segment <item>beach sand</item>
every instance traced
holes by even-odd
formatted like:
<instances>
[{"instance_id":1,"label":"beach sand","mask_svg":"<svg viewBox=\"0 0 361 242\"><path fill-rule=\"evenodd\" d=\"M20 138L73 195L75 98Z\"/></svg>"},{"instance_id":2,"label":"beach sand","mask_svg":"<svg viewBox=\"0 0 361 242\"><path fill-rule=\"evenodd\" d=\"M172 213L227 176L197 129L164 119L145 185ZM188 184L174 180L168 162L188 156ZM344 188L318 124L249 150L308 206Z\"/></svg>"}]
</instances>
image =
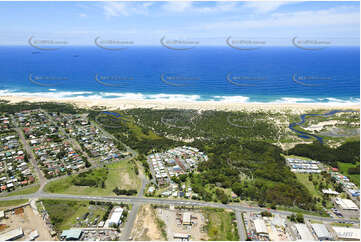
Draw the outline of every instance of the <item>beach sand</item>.
<instances>
[{"instance_id":1,"label":"beach sand","mask_svg":"<svg viewBox=\"0 0 361 242\"><path fill-rule=\"evenodd\" d=\"M360 111L360 104L346 103L276 103L243 103L220 101L186 101L178 102L180 101L157 100L129 100L113 98L115 99L94 99L82 97L83 98L66 98L60 99L56 98L11 96L0 96L0 100L5 100L11 103L16 103L25 101L32 102L47 102L70 103L76 105L77 107L91 109L91 108L100 107L109 110L121 110L137 108L168 109L191 109L203 111L204 110L231 111L244 111L253 112L263 110L263 111L280 112L290 111L292 113L299 114L313 110L331 110L338 109L346 110L350 109Z\"/></svg>"}]
</instances>

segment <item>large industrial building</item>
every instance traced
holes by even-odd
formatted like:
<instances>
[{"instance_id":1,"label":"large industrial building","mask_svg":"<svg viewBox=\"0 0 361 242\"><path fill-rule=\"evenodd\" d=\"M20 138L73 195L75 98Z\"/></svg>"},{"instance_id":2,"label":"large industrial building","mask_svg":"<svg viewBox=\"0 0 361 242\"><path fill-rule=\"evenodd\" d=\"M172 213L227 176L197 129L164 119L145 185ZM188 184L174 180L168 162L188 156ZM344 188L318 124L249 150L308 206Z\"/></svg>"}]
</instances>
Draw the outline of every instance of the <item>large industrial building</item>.
<instances>
[{"instance_id":1,"label":"large industrial building","mask_svg":"<svg viewBox=\"0 0 361 242\"><path fill-rule=\"evenodd\" d=\"M114 226L119 226L121 224L121 220L123 213L123 208L119 207L115 208L112 214L110 219L108 221L108 225L109 227Z\"/></svg>"},{"instance_id":2,"label":"large industrial building","mask_svg":"<svg viewBox=\"0 0 361 242\"><path fill-rule=\"evenodd\" d=\"M337 237L337 239L345 241L355 241L360 240L360 229L358 228L351 228L334 226L331 228L334 230Z\"/></svg>"},{"instance_id":3,"label":"large industrial building","mask_svg":"<svg viewBox=\"0 0 361 242\"><path fill-rule=\"evenodd\" d=\"M311 224L311 226L312 230L317 237L319 241L328 240L333 240L331 233L328 230L324 224Z\"/></svg>"},{"instance_id":4,"label":"large industrial building","mask_svg":"<svg viewBox=\"0 0 361 242\"><path fill-rule=\"evenodd\" d=\"M262 236L268 237L268 232L267 227L264 220L260 218L258 218L254 220L253 221L257 235Z\"/></svg>"},{"instance_id":5,"label":"large industrial building","mask_svg":"<svg viewBox=\"0 0 361 242\"><path fill-rule=\"evenodd\" d=\"M308 228L305 224L294 224L295 227L297 232L297 237L298 235L299 240L308 241L315 241L315 239L312 235L312 234Z\"/></svg>"},{"instance_id":6,"label":"large industrial building","mask_svg":"<svg viewBox=\"0 0 361 242\"><path fill-rule=\"evenodd\" d=\"M69 241L69 240L74 241L74 240L78 240L80 239L82 234L82 230L80 229L70 229L68 230L64 230L60 236L61 239Z\"/></svg>"},{"instance_id":7,"label":"large industrial building","mask_svg":"<svg viewBox=\"0 0 361 242\"><path fill-rule=\"evenodd\" d=\"M0 241L5 241L16 240L24 236L24 233L21 227L18 228L7 232L6 232L2 234L0 234Z\"/></svg>"},{"instance_id":8,"label":"large industrial building","mask_svg":"<svg viewBox=\"0 0 361 242\"><path fill-rule=\"evenodd\" d=\"M339 206L344 210L358 210L358 207L357 206L352 200L348 199L336 198L335 201L335 203Z\"/></svg>"}]
</instances>

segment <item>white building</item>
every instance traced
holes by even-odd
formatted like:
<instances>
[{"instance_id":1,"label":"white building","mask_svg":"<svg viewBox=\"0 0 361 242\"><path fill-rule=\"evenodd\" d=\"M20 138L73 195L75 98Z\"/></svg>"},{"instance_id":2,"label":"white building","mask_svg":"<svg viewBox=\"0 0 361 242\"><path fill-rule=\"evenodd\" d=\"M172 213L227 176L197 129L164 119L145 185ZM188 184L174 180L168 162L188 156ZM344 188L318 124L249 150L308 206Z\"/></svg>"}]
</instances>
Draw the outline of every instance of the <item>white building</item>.
<instances>
[{"instance_id":1,"label":"white building","mask_svg":"<svg viewBox=\"0 0 361 242\"><path fill-rule=\"evenodd\" d=\"M322 191L324 194L333 195L339 195L339 193L333 190L329 189L322 189Z\"/></svg>"},{"instance_id":2,"label":"white building","mask_svg":"<svg viewBox=\"0 0 361 242\"><path fill-rule=\"evenodd\" d=\"M341 207L342 209L347 210L358 210L358 208L356 204L351 200L350 199L346 199L336 198L335 201L335 203Z\"/></svg>"},{"instance_id":3,"label":"white building","mask_svg":"<svg viewBox=\"0 0 361 242\"><path fill-rule=\"evenodd\" d=\"M335 231L337 238L337 239L346 241L347 240L360 240L360 229L358 228L354 228L340 227L334 226L331 228Z\"/></svg>"},{"instance_id":4,"label":"white building","mask_svg":"<svg viewBox=\"0 0 361 242\"><path fill-rule=\"evenodd\" d=\"M115 226L119 226L121 224L121 220L123 212L123 208L119 207L115 208L113 213L112 213L111 217L108 221L108 227Z\"/></svg>"},{"instance_id":5,"label":"white building","mask_svg":"<svg viewBox=\"0 0 361 242\"><path fill-rule=\"evenodd\" d=\"M259 235L264 235L268 236L268 231L265 223L263 219L258 218L254 220L253 221L256 231L256 233Z\"/></svg>"},{"instance_id":6,"label":"white building","mask_svg":"<svg viewBox=\"0 0 361 242\"><path fill-rule=\"evenodd\" d=\"M189 240L190 236L189 234L179 233L174 233L173 235L174 239L185 240Z\"/></svg>"},{"instance_id":7,"label":"white building","mask_svg":"<svg viewBox=\"0 0 361 242\"><path fill-rule=\"evenodd\" d=\"M6 232L2 234L0 234L0 241L4 241L15 240L20 238L24 236L24 233L21 227L18 228L7 232Z\"/></svg>"},{"instance_id":8,"label":"white building","mask_svg":"<svg viewBox=\"0 0 361 242\"><path fill-rule=\"evenodd\" d=\"M332 236L324 224L311 224L312 229L314 233L315 233L317 237L320 241L327 240L331 240L333 239Z\"/></svg>"},{"instance_id":9,"label":"white building","mask_svg":"<svg viewBox=\"0 0 361 242\"><path fill-rule=\"evenodd\" d=\"M183 225L191 225L191 214L189 212L185 212L184 214L183 212L182 221Z\"/></svg>"},{"instance_id":10,"label":"white building","mask_svg":"<svg viewBox=\"0 0 361 242\"><path fill-rule=\"evenodd\" d=\"M308 228L305 224L294 224L295 227L299 238L298 240L307 241L315 241L315 239L312 235Z\"/></svg>"},{"instance_id":11,"label":"white building","mask_svg":"<svg viewBox=\"0 0 361 242\"><path fill-rule=\"evenodd\" d=\"M29 240L32 241L39 237L39 234L37 230L32 231L29 235Z\"/></svg>"}]
</instances>

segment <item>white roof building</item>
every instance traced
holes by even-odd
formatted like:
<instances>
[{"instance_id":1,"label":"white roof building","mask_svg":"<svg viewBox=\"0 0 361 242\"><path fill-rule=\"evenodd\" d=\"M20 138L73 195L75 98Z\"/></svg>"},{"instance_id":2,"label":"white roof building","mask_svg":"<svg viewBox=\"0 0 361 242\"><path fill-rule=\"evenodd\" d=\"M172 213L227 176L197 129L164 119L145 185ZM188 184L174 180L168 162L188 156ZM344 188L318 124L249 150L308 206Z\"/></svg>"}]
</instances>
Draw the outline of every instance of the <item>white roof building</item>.
<instances>
[{"instance_id":1,"label":"white roof building","mask_svg":"<svg viewBox=\"0 0 361 242\"><path fill-rule=\"evenodd\" d=\"M311 224L311 225L313 231L316 235L319 240L331 240L333 239L332 236L324 224Z\"/></svg>"},{"instance_id":2,"label":"white roof building","mask_svg":"<svg viewBox=\"0 0 361 242\"><path fill-rule=\"evenodd\" d=\"M350 199L346 199L336 198L335 201L337 205L339 205L342 209L347 210L358 210L358 208L356 204L351 200Z\"/></svg>"},{"instance_id":3,"label":"white roof building","mask_svg":"<svg viewBox=\"0 0 361 242\"><path fill-rule=\"evenodd\" d=\"M297 231L298 235L300 239L297 240L308 241L315 241L315 239L312 235L312 234L309 230L305 224L294 224L295 227Z\"/></svg>"},{"instance_id":4,"label":"white roof building","mask_svg":"<svg viewBox=\"0 0 361 242\"><path fill-rule=\"evenodd\" d=\"M281 218L281 216L277 214L273 217L273 218L271 222L272 224L272 225L280 227L285 227L285 219L283 218Z\"/></svg>"},{"instance_id":5,"label":"white roof building","mask_svg":"<svg viewBox=\"0 0 361 242\"><path fill-rule=\"evenodd\" d=\"M37 230L32 231L29 235L29 240L32 241L39 237L39 234Z\"/></svg>"},{"instance_id":6,"label":"white roof building","mask_svg":"<svg viewBox=\"0 0 361 242\"><path fill-rule=\"evenodd\" d=\"M149 193L153 193L155 190L156 189L152 186L150 187L149 187L148 191Z\"/></svg>"},{"instance_id":7,"label":"white roof building","mask_svg":"<svg viewBox=\"0 0 361 242\"><path fill-rule=\"evenodd\" d=\"M182 223L186 225L190 225L191 223L191 214L188 212L184 212L186 213L183 213L182 219Z\"/></svg>"},{"instance_id":8,"label":"white roof building","mask_svg":"<svg viewBox=\"0 0 361 242\"><path fill-rule=\"evenodd\" d=\"M253 220L254 226L255 224L256 233L259 234L266 234L267 236L268 232L268 231L265 223L263 219L258 218L258 219Z\"/></svg>"},{"instance_id":9,"label":"white roof building","mask_svg":"<svg viewBox=\"0 0 361 242\"><path fill-rule=\"evenodd\" d=\"M174 233L173 235L174 239L183 239L187 240L191 237L190 236L189 234L179 233Z\"/></svg>"},{"instance_id":10,"label":"white roof building","mask_svg":"<svg viewBox=\"0 0 361 242\"><path fill-rule=\"evenodd\" d=\"M338 239L341 240L360 240L360 232L359 228L353 228L341 227L333 226L332 228L335 232Z\"/></svg>"},{"instance_id":11,"label":"white roof building","mask_svg":"<svg viewBox=\"0 0 361 242\"><path fill-rule=\"evenodd\" d=\"M123 208L119 207L118 207L116 208L115 208L113 213L112 213L111 217L108 221L108 225L109 227L111 226L115 226L113 225L118 226L121 222L121 220L123 212Z\"/></svg>"},{"instance_id":12,"label":"white roof building","mask_svg":"<svg viewBox=\"0 0 361 242\"><path fill-rule=\"evenodd\" d=\"M0 241L4 241L15 240L24 236L24 235L23 231L21 227L18 228L13 230L12 230L2 234L0 234Z\"/></svg>"},{"instance_id":13,"label":"white roof building","mask_svg":"<svg viewBox=\"0 0 361 242\"><path fill-rule=\"evenodd\" d=\"M339 195L339 193L333 190L329 189L322 189L322 191L324 194L335 195Z\"/></svg>"}]
</instances>

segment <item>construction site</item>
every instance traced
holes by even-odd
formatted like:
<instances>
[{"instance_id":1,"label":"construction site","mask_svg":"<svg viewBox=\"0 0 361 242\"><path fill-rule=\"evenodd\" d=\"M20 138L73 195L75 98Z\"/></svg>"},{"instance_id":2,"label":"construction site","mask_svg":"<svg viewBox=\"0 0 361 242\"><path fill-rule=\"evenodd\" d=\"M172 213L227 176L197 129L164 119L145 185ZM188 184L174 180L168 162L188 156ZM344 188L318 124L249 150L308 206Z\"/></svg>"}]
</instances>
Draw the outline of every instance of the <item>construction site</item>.
<instances>
[{"instance_id":1,"label":"construction site","mask_svg":"<svg viewBox=\"0 0 361 242\"><path fill-rule=\"evenodd\" d=\"M27 203L21 206L6 208L0 212L0 241L13 240L27 240L46 241L53 240L56 238L51 235L47 226L43 219L37 214L36 209L34 213L34 209Z\"/></svg>"}]
</instances>

